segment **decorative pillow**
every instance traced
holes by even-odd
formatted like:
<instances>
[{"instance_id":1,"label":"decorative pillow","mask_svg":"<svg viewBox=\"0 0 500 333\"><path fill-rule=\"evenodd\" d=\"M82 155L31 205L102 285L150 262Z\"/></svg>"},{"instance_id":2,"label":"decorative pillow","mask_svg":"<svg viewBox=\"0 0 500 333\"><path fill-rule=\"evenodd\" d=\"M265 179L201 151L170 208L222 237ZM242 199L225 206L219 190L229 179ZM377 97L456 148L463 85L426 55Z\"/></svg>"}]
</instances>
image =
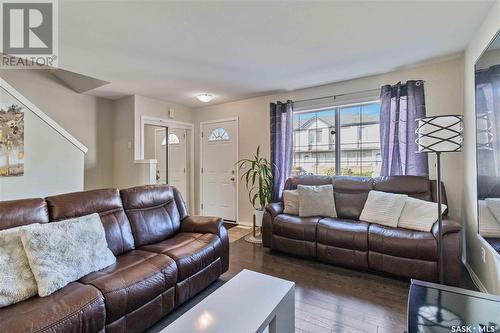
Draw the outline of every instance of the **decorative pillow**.
<instances>
[{"instance_id":1,"label":"decorative pillow","mask_svg":"<svg viewBox=\"0 0 500 333\"><path fill-rule=\"evenodd\" d=\"M485 198L484 201L487 207L490 211L495 219L500 223L500 198Z\"/></svg>"},{"instance_id":2,"label":"decorative pillow","mask_svg":"<svg viewBox=\"0 0 500 333\"><path fill-rule=\"evenodd\" d=\"M500 238L500 223L495 217L490 208L492 202L487 202L490 200L495 200L493 199L487 199L478 201L479 219L479 234L483 236L483 237Z\"/></svg>"},{"instance_id":3,"label":"decorative pillow","mask_svg":"<svg viewBox=\"0 0 500 333\"><path fill-rule=\"evenodd\" d=\"M0 308L22 301L36 295L38 291L37 285L26 256L21 239L21 230L26 227L23 226L0 231Z\"/></svg>"},{"instance_id":4,"label":"decorative pillow","mask_svg":"<svg viewBox=\"0 0 500 333\"><path fill-rule=\"evenodd\" d=\"M114 263L116 259L108 247L105 237L105 232L98 214L90 215L63 221L36 225L22 230L21 238L32 271L38 286L38 293L40 297L47 296L56 291L86 275L104 268Z\"/></svg>"},{"instance_id":5,"label":"decorative pillow","mask_svg":"<svg viewBox=\"0 0 500 333\"><path fill-rule=\"evenodd\" d=\"M286 214L297 215L299 215L299 195L297 190L285 190L283 191L284 211L282 211Z\"/></svg>"},{"instance_id":6,"label":"decorative pillow","mask_svg":"<svg viewBox=\"0 0 500 333\"><path fill-rule=\"evenodd\" d=\"M403 194L398 194L371 190L369 193L360 217L360 220L396 228L402 211L408 196Z\"/></svg>"},{"instance_id":7,"label":"decorative pillow","mask_svg":"<svg viewBox=\"0 0 500 333\"><path fill-rule=\"evenodd\" d=\"M337 216L335 208L333 185L310 186L298 185L299 209L299 216L303 217L314 216L335 217Z\"/></svg>"},{"instance_id":8,"label":"decorative pillow","mask_svg":"<svg viewBox=\"0 0 500 333\"><path fill-rule=\"evenodd\" d=\"M434 223L438 220L438 204L434 202L431 202L410 197L408 197L399 219L398 226L399 228L403 228L420 231L430 232ZM446 210L447 206L443 204L441 205L443 213Z\"/></svg>"}]
</instances>

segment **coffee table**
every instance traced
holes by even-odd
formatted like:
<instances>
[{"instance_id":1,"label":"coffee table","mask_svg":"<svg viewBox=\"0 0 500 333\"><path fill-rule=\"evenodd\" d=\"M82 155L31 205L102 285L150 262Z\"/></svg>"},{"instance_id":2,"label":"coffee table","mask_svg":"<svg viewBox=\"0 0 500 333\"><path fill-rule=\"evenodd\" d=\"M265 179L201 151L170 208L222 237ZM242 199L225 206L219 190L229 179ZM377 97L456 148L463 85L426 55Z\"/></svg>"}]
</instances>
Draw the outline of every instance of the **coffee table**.
<instances>
[{"instance_id":1,"label":"coffee table","mask_svg":"<svg viewBox=\"0 0 500 333\"><path fill-rule=\"evenodd\" d=\"M277 333L293 333L295 329L294 282L289 281L245 269L230 280L161 331L161 333L171 332L176 333L206 332L223 333L240 333L262 332Z\"/></svg>"}]
</instances>

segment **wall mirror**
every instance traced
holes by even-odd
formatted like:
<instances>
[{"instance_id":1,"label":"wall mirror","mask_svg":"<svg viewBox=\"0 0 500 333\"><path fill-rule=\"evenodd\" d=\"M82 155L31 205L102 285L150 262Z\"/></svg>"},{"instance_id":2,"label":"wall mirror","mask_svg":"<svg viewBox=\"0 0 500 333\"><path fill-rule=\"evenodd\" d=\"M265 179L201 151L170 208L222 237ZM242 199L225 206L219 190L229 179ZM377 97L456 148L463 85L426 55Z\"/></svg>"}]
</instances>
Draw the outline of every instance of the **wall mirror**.
<instances>
[{"instance_id":1,"label":"wall mirror","mask_svg":"<svg viewBox=\"0 0 500 333\"><path fill-rule=\"evenodd\" d=\"M478 231L480 236L500 255L500 31L478 59L475 65L475 97L476 119L476 141L477 175Z\"/></svg>"}]
</instances>

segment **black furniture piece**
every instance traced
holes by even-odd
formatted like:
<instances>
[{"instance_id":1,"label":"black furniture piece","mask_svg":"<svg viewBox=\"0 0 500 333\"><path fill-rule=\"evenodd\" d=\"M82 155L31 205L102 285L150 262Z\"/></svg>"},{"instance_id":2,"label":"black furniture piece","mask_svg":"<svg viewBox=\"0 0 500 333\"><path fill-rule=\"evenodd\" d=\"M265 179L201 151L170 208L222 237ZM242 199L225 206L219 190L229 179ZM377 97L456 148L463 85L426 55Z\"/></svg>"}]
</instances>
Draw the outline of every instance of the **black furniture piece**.
<instances>
[{"instance_id":1,"label":"black furniture piece","mask_svg":"<svg viewBox=\"0 0 500 333\"><path fill-rule=\"evenodd\" d=\"M500 332L500 296L492 295L474 291L427 282L412 279L409 293L408 306L408 314L407 323L408 333L445 333L456 332L489 333Z\"/></svg>"}]
</instances>

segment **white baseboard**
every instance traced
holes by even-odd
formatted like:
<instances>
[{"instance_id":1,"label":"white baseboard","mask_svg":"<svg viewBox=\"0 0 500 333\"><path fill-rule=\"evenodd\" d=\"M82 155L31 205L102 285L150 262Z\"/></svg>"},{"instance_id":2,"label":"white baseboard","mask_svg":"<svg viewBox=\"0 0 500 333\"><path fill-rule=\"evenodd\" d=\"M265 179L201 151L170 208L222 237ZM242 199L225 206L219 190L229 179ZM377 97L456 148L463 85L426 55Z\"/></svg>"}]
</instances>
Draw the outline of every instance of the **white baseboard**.
<instances>
[{"instance_id":1,"label":"white baseboard","mask_svg":"<svg viewBox=\"0 0 500 333\"><path fill-rule=\"evenodd\" d=\"M253 223L251 222L241 221L239 221L237 222L239 226L243 226L252 227L253 225Z\"/></svg>"},{"instance_id":2,"label":"white baseboard","mask_svg":"<svg viewBox=\"0 0 500 333\"><path fill-rule=\"evenodd\" d=\"M470 275L474 283L479 290L484 293L488 293L488 291L476 274L470 266L465 260L462 260L463 263Z\"/></svg>"}]
</instances>

